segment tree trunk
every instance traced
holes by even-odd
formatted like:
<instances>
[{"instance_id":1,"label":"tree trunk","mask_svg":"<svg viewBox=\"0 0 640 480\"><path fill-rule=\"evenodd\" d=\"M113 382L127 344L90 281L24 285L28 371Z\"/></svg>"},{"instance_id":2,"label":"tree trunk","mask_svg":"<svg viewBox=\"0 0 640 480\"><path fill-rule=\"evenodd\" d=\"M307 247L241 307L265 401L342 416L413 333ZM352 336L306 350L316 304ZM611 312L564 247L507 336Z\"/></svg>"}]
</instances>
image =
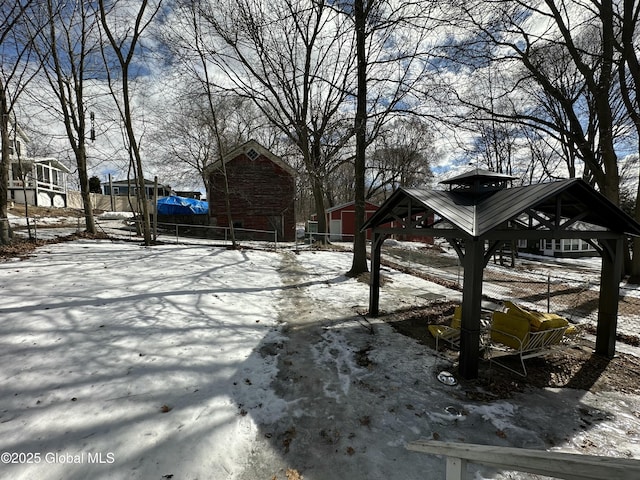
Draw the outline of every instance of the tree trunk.
<instances>
[{"instance_id":1,"label":"tree trunk","mask_svg":"<svg viewBox=\"0 0 640 480\"><path fill-rule=\"evenodd\" d=\"M312 189L317 221L317 233L319 234L316 240L324 244L328 242L328 236L326 235L328 232L324 202L324 191L321 179L318 178L314 175L311 180L312 182Z\"/></svg>"},{"instance_id":2,"label":"tree trunk","mask_svg":"<svg viewBox=\"0 0 640 480\"><path fill-rule=\"evenodd\" d=\"M624 0L624 7L622 39L620 46L622 57L622 63L618 70L620 89L625 107L634 125L636 133L638 152L640 152L640 99L637 94L640 88L640 66L634 41L636 34L635 12L636 8L634 0ZM640 238L632 237L631 242L632 257L627 264L625 257L625 270L630 276L628 282L640 284ZM637 188L633 219L640 222L640 181ZM640 178L640 171L639 171L636 178Z\"/></svg>"},{"instance_id":3,"label":"tree trunk","mask_svg":"<svg viewBox=\"0 0 640 480\"><path fill-rule=\"evenodd\" d=\"M83 141L81 142L76 153L76 159L78 170L81 194L83 203L86 231L91 234L96 234L97 232L93 213L93 209L89 185L89 179L87 169L86 148Z\"/></svg>"},{"instance_id":4,"label":"tree trunk","mask_svg":"<svg viewBox=\"0 0 640 480\"><path fill-rule=\"evenodd\" d=\"M632 255L629 275L630 273L629 283L640 284L640 237L633 237L631 242L632 248ZM639 181L634 212L634 219L640 223L640 183Z\"/></svg>"},{"instance_id":5,"label":"tree trunk","mask_svg":"<svg viewBox=\"0 0 640 480\"><path fill-rule=\"evenodd\" d=\"M148 204L146 194L146 188L141 158L138 152L136 152L135 157L137 176L138 196L141 207L142 221L142 231L144 239L144 245L149 247L152 243L151 232L151 228Z\"/></svg>"},{"instance_id":6,"label":"tree trunk","mask_svg":"<svg viewBox=\"0 0 640 480\"><path fill-rule=\"evenodd\" d=\"M366 48L365 43L366 37L365 26L366 14L364 8L364 0L355 0L354 5L356 36L357 78L357 101L355 123L356 149L354 173L355 171L355 223L354 250L351 270L346 274L354 277L368 271L366 251L366 236L360 230L365 221L365 170L367 107L367 75Z\"/></svg>"},{"instance_id":7,"label":"tree trunk","mask_svg":"<svg viewBox=\"0 0 640 480\"><path fill-rule=\"evenodd\" d=\"M9 117L8 106L5 89L0 77L0 131L2 148L2 152L0 166L0 245L8 245L11 241L11 230L8 219L8 191L10 160L10 153L9 144L10 140L9 133Z\"/></svg>"}]
</instances>

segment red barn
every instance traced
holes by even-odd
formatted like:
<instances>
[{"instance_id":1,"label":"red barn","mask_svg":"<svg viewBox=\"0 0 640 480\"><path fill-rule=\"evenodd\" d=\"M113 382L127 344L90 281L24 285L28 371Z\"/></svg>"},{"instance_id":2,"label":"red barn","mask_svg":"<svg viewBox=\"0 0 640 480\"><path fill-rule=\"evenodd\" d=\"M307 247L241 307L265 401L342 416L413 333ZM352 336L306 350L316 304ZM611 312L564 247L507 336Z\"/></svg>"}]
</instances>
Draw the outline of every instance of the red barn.
<instances>
[{"instance_id":1,"label":"red barn","mask_svg":"<svg viewBox=\"0 0 640 480\"><path fill-rule=\"evenodd\" d=\"M295 241L295 171L281 159L252 139L227 153L222 160L226 169L231 215L238 238L247 238L269 240L274 239L271 235L250 230L277 231L279 241ZM221 162L217 161L206 168L205 174L208 179L208 200L211 225L229 227L225 194L225 180Z\"/></svg>"},{"instance_id":2,"label":"red barn","mask_svg":"<svg viewBox=\"0 0 640 480\"><path fill-rule=\"evenodd\" d=\"M355 200L347 203L330 208L325 211L326 219L330 240L335 241L353 241L355 233ZM412 235L395 235L396 240L422 242L433 244L433 237L424 237ZM365 201L365 218L367 219L376 212L379 206L371 202ZM371 230L367 230L367 239L371 240ZM386 226L393 227L396 222L391 222ZM313 214L311 220L317 220L317 215ZM434 221L431 214L431 221Z\"/></svg>"},{"instance_id":3,"label":"red barn","mask_svg":"<svg viewBox=\"0 0 640 480\"><path fill-rule=\"evenodd\" d=\"M353 241L355 233L355 201L350 202L330 208L325 211L330 240L337 241ZM367 220L378 208L378 205L369 202L365 202L365 216ZM370 231L367 231L367 238L370 239Z\"/></svg>"}]
</instances>

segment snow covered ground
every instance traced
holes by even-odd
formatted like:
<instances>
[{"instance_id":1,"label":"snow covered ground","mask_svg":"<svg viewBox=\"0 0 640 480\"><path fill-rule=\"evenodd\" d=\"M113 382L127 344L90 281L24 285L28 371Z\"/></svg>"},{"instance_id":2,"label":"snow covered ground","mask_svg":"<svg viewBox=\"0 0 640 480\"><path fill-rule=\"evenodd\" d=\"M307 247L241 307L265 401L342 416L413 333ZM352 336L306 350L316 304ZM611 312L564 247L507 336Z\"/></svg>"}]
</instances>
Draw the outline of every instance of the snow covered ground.
<instances>
[{"instance_id":1,"label":"snow covered ground","mask_svg":"<svg viewBox=\"0 0 640 480\"><path fill-rule=\"evenodd\" d=\"M308 480L344 478L362 479L415 478L444 478L444 459L406 451L405 444L420 437L640 458L640 400L636 396L550 388L494 402L469 400L460 386L449 387L437 381L437 373L450 366L444 358L381 321L361 315L368 303L368 285L344 275L352 259L348 252L231 250L204 245L162 245L149 248L125 241L83 240L40 247L31 259L0 262L0 452L6 452L0 470L1 479L163 479L285 479L298 473ZM425 291L455 299L460 293L396 271L386 270L380 305L397 308L425 303L419 295ZM477 478L515 478L510 474L471 466Z\"/></svg>"}]
</instances>

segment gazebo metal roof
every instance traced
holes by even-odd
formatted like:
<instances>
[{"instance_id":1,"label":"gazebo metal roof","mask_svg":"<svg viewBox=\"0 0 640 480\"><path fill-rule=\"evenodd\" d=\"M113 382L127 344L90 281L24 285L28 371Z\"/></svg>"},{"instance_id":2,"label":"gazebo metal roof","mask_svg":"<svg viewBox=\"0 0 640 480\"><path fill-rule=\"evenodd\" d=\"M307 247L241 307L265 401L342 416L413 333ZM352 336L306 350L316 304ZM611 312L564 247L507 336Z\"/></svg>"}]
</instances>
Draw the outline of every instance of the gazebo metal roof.
<instances>
[{"instance_id":1,"label":"gazebo metal roof","mask_svg":"<svg viewBox=\"0 0 640 480\"><path fill-rule=\"evenodd\" d=\"M473 194L462 190L444 191L414 188L410 189L400 188L364 223L363 230L401 218L405 220L422 212L430 211L450 223L453 229L469 236L480 237L495 229L503 227L506 222L527 216L538 220L549 229L553 227L567 229L574 223L578 221L591 224L611 231L633 235L640 235L640 226L628 215L581 179L571 179ZM428 228L431 226L423 224L418 228Z\"/></svg>"},{"instance_id":2,"label":"gazebo metal roof","mask_svg":"<svg viewBox=\"0 0 640 480\"><path fill-rule=\"evenodd\" d=\"M370 315L377 315L379 311L380 267L380 251L385 238L393 233L447 238L458 254L464 269L460 365L460 374L466 378L476 378L478 371L479 336L483 270L492 254L504 243L519 239L546 239L579 238L594 241L602 258L601 289L597 333L596 352L610 357L614 356L619 290L626 236L640 236L640 224L581 179L571 179L506 189L508 183L513 177L484 170L474 170L441 183L452 186L448 191L413 188L396 190L365 223L362 230L373 228Z\"/></svg>"}]
</instances>

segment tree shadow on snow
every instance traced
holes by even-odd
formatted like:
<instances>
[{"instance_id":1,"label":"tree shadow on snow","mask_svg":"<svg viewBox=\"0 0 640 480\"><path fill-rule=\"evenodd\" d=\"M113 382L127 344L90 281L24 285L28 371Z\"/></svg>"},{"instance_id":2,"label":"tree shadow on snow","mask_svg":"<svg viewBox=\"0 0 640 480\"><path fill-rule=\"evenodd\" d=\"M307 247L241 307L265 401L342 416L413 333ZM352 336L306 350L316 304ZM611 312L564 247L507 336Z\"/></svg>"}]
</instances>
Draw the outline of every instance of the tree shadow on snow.
<instances>
[{"instance_id":1,"label":"tree shadow on snow","mask_svg":"<svg viewBox=\"0 0 640 480\"><path fill-rule=\"evenodd\" d=\"M88 276L81 280L83 298L26 307L4 307L0 327L2 373L0 387L0 446L2 451L50 453L55 462L4 466L3 478L58 478L73 479L148 478L286 479L301 475L308 480L343 478L372 479L444 477L444 459L407 451L405 444L420 438L544 449L573 443L574 438L615 417L615 412L595 403L584 391L567 388L554 390L528 389L506 398L491 392L481 380L449 386L437 381L438 372L455 368L450 358L398 332L382 319L367 318L348 308L323 308L322 298L305 298L307 288L330 283L332 288L353 280L340 277L328 280L288 269L287 283L264 288L212 286L220 270L203 269L175 290L163 289L161 277L151 292L140 292L133 279L127 292L105 297L105 286ZM260 295L274 292L290 301L278 314L279 324L257 321L243 314L241 305L259 301ZM39 276L42 285L56 285L60 275L54 269ZM88 463L87 454L102 454L103 463ZM488 476L493 471L470 466ZM73 456L86 454L79 464ZM141 253L140 262L150 261Z\"/></svg>"}]
</instances>

